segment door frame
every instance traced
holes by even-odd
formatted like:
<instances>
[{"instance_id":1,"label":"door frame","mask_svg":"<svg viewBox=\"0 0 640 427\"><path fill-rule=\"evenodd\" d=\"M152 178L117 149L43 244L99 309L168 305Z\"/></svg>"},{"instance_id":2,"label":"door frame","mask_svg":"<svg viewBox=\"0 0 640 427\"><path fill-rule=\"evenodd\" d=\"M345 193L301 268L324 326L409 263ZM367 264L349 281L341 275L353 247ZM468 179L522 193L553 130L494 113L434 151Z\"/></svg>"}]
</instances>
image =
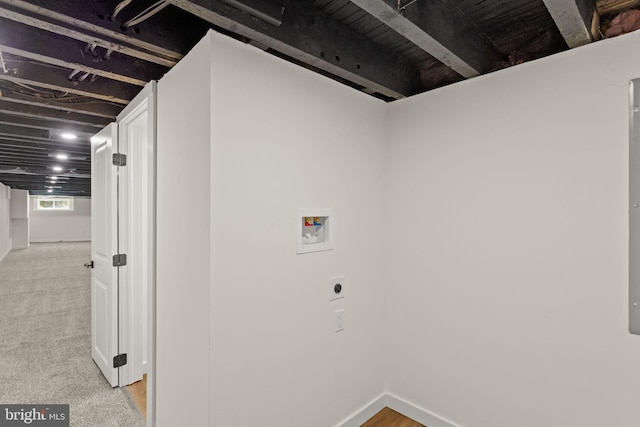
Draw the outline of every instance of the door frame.
<instances>
[{"instance_id":1,"label":"door frame","mask_svg":"<svg viewBox=\"0 0 640 427\"><path fill-rule=\"evenodd\" d=\"M127 265L120 268L120 325L119 330L120 352L126 352L131 363L120 367L120 386L130 384L142 378L135 363L145 359L147 363L147 426L151 427L155 425L155 303L156 298L155 281L155 216L156 182L155 178L156 148L156 104L157 82L151 80L117 117L118 129L118 152L127 156L127 165L120 168L119 191L118 197L120 205L119 213L120 253L127 253ZM141 140L132 140L133 124L146 114L146 137L140 146ZM141 327L140 322L146 323L146 341L136 344L136 327ZM147 283L146 292L139 294L133 285L142 281ZM144 319L138 311L140 303L147 305Z\"/></svg>"}]
</instances>

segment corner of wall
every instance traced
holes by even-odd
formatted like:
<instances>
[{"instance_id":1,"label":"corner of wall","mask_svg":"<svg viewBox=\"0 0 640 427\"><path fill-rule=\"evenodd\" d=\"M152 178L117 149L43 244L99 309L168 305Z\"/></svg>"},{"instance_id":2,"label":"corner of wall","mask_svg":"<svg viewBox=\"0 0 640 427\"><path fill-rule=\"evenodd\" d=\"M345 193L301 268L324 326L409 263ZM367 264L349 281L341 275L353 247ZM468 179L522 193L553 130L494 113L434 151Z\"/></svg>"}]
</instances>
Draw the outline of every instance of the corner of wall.
<instances>
[{"instance_id":1,"label":"corner of wall","mask_svg":"<svg viewBox=\"0 0 640 427\"><path fill-rule=\"evenodd\" d=\"M3 260L10 251L11 249L11 239L9 239L9 248L3 253L5 254L0 255L0 262L4 261Z\"/></svg>"},{"instance_id":2,"label":"corner of wall","mask_svg":"<svg viewBox=\"0 0 640 427\"><path fill-rule=\"evenodd\" d=\"M387 186L387 284L395 289L388 299L390 316L386 333L392 353L388 371L389 390L466 425L488 426L541 425L566 426L635 425L640 413L631 401L637 393L640 340L628 334L628 80L640 75L640 57L633 55L640 33L636 32L500 71L393 103ZM410 220L426 224L420 236L404 231ZM394 406L409 411L403 400L397 399ZM591 100L598 99L598 110L591 108Z\"/></svg>"},{"instance_id":3,"label":"corner of wall","mask_svg":"<svg viewBox=\"0 0 640 427\"><path fill-rule=\"evenodd\" d=\"M210 198L209 157L210 134L209 82L210 81L210 32L174 67L157 82L157 125L156 170L157 174L156 219L156 426L194 425L203 426L211 425L209 410L209 328L210 306L209 297L210 269L209 246ZM189 408L186 414L173 410L177 407ZM176 370L175 363L179 360L182 369ZM189 150L184 149L185 143L189 143Z\"/></svg>"},{"instance_id":4,"label":"corner of wall","mask_svg":"<svg viewBox=\"0 0 640 427\"><path fill-rule=\"evenodd\" d=\"M398 397L390 393L385 392L347 418L336 425L336 427L359 427L374 416L381 410L386 407L429 427L461 427L448 420L424 409L412 403Z\"/></svg>"},{"instance_id":5,"label":"corner of wall","mask_svg":"<svg viewBox=\"0 0 640 427\"><path fill-rule=\"evenodd\" d=\"M387 393L384 393L379 396L337 424L335 427L359 427L385 407L387 404Z\"/></svg>"},{"instance_id":6,"label":"corner of wall","mask_svg":"<svg viewBox=\"0 0 640 427\"><path fill-rule=\"evenodd\" d=\"M0 182L0 260L4 258L11 249L10 201L8 197L9 188Z\"/></svg>"}]
</instances>

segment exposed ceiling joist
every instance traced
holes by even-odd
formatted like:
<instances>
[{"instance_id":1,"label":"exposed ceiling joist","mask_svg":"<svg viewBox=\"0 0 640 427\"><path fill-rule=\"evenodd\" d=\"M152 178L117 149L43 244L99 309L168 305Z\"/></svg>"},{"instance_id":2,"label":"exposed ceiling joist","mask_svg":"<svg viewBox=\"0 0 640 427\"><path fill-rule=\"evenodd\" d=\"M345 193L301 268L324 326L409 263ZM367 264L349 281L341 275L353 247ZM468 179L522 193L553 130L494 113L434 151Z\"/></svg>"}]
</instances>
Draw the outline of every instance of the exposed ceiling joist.
<instances>
[{"instance_id":1,"label":"exposed ceiling joist","mask_svg":"<svg viewBox=\"0 0 640 427\"><path fill-rule=\"evenodd\" d=\"M624 11L631 8L640 7L640 0L596 0L596 9L599 15L608 15L613 14Z\"/></svg>"},{"instance_id":2,"label":"exposed ceiling joist","mask_svg":"<svg viewBox=\"0 0 640 427\"><path fill-rule=\"evenodd\" d=\"M57 135L69 130L71 126L67 125L65 128L64 122L59 122L60 117L51 118L47 119L37 114L23 112L24 115L20 116L15 114L15 110L10 114L5 113L7 104L0 104L0 124L10 124L20 128L28 128L46 130L47 139L56 137ZM73 123L73 130L76 134L81 133L89 135L93 135L105 125L98 123L94 125L89 125ZM78 119L80 117L76 116L74 118Z\"/></svg>"},{"instance_id":3,"label":"exposed ceiling joist","mask_svg":"<svg viewBox=\"0 0 640 427\"><path fill-rule=\"evenodd\" d=\"M106 16L98 17L94 13L90 13L85 0L66 0L55 5L56 10L51 9L52 5L49 0L0 0L0 16L88 43L94 43L105 48L120 52L129 56L158 63L162 65L171 67L184 56L176 50L169 46L180 40L179 33L175 30L169 31L169 36L159 39L153 37L153 33L138 35L134 37L117 30L118 26L116 22L110 22ZM114 28L106 28L109 23ZM83 18L77 17L81 13Z\"/></svg>"},{"instance_id":4,"label":"exposed ceiling joist","mask_svg":"<svg viewBox=\"0 0 640 427\"><path fill-rule=\"evenodd\" d=\"M0 113L0 135L6 137L19 136L33 138L49 138L49 131L41 128L33 128L29 127L25 129L24 127L15 125L15 122L7 122L3 120L3 116L7 116Z\"/></svg>"},{"instance_id":5,"label":"exposed ceiling joist","mask_svg":"<svg viewBox=\"0 0 640 427\"><path fill-rule=\"evenodd\" d=\"M147 14L145 10L152 0L137 0L116 18L110 15L120 0L90 2L83 0L64 0L53 5L49 0L0 0L0 144L0 182L36 193L43 190L45 175L51 173L50 165L58 160L52 157L53 152L70 155L64 162L72 173L74 184L56 188L56 194L90 194L88 138L111 121L148 81L161 78L206 32L206 24L201 20L175 8L171 14ZM74 133L80 137L72 144L59 141L62 131ZM85 149L84 155L77 150L81 147Z\"/></svg>"},{"instance_id":6,"label":"exposed ceiling joist","mask_svg":"<svg viewBox=\"0 0 640 427\"><path fill-rule=\"evenodd\" d=\"M15 162L21 166L31 167L36 166L43 161L47 161L49 156L46 152L44 153L38 151L32 148L26 149L26 146L24 151L18 150L13 153L3 148L3 152L0 155L0 163L6 167ZM86 159L86 156L77 161L65 161L64 166L68 168L77 170L78 168L82 167ZM26 161L19 163L21 158Z\"/></svg>"},{"instance_id":7,"label":"exposed ceiling joist","mask_svg":"<svg viewBox=\"0 0 640 427\"><path fill-rule=\"evenodd\" d=\"M52 122L48 129L54 129L62 127L67 124L80 125L89 128L94 128L92 133L96 132L96 128L100 129L110 121L107 119L93 116L89 116L78 113L64 112L57 112L53 110L31 105L20 105L16 109L16 105L6 101L0 98L0 112L15 117L17 121L20 118L30 118L49 121ZM59 125L55 122L61 123Z\"/></svg>"},{"instance_id":8,"label":"exposed ceiling joist","mask_svg":"<svg viewBox=\"0 0 640 427\"><path fill-rule=\"evenodd\" d=\"M350 0L355 4L446 65L464 77L468 78L476 76L489 70L498 62L502 60L501 56L487 39L456 9L438 0L432 1L420 0L404 2L408 5L404 7L396 0Z\"/></svg>"},{"instance_id":9,"label":"exposed ceiling joist","mask_svg":"<svg viewBox=\"0 0 640 427\"><path fill-rule=\"evenodd\" d=\"M175 65L177 61L172 59L167 59L148 52L115 42L92 34L88 34L62 25L12 11L0 8L0 17L8 19L57 34L75 39L105 49L105 54L114 51L135 58L156 63L168 67Z\"/></svg>"},{"instance_id":10,"label":"exposed ceiling joist","mask_svg":"<svg viewBox=\"0 0 640 427\"><path fill-rule=\"evenodd\" d=\"M20 94L15 93L2 93L0 100L18 104L35 106L49 109L61 112L74 112L108 119L107 122L114 121L117 115L122 109L122 105L103 101L88 99L83 99L49 98L40 96ZM20 106L15 106L16 110L20 110Z\"/></svg>"},{"instance_id":11,"label":"exposed ceiling joist","mask_svg":"<svg viewBox=\"0 0 640 427\"><path fill-rule=\"evenodd\" d=\"M67 154L69 183L58 185L54 194L90 194L90 137L115 118L148 80L158 80L211 29L245 42L272 54L382 99L398 99L478 75L550 55L591 41L600 15L612 15L640 5L640 0L217 0L11 0L0 0L0 182L37 193L46 192L53 165L58 163L57 154ZM76 131L78 138L71 143L61 139L62 132ZM613 15L602 20L603 33ZM243 82L234 82L241 89Z\"/></svg>"},{"instance_id":12,"label":"exposed ceiling joist","mask_svg":"<svg viewBox=\"0 0 640 427\"><path fill-rule=\"evenodd\" d=\"M3 150L0 154L0 163L5 167L12 166L31 167L36 166L36 167L44 161L47 161L47 155L37 155L38 151L30 148L29 151L17 151L12 155L7 149L3 148ZM72 163L66 163L65 165L76 170L81 167L84 160ZM26 162L19 163L22 157Z\"/></svg>"},{"instance_id":13,"label":"exposed ceiling joist","mask_svg":"<svg viewBox=\"0 0 640 427\"><path fill-rule=\"evenodd\" d=\"M278 26L282 24L282 17L284 10L282 0L225 0L225 2L258 18L273 25Z\"/></svg>"},{"instance_id":14,"label":"exposed ceiling joist","mask_svg":"<svg viewBox=\"0 0 640 427\"><path fill-rule=\"evenodd\" d=\"M18 188L29 191L31 195L48 195L47 191L43 188L41 176L48 174L46 170L36 170L37 173L24 174L12 173L3 173L2 165L0 167L0 181L12 188ZM90 192L86 190L90 187L90 180L84 173L82 177L75 177L64 182L64 194L68 196L90 196ZM58 189L63 186L54 186Z\"/></svg>"},{"instance_id":15,"label":"exposed ceiling joist","mask_svg":"<svg viewBox=\"0 0 640 427\"><path fill-rule=\"evenodd\" d=\"M399 99L421 91L421 84L417 70L405 62L394 52L377 45L358 32L317 8L308 0L289 0L285 2L281 25L277 26L255 18L228 4L215 0L168 0L174 5L206 20L219 27L255 41L293 59L391 98Z\"/></svg>"},{"instance_id":16,"label":"exposed ceiling joist","mask_svg":"<svg viewBox=\"0 0 640 427\"><path fill-rule=\"evenodd\" d=\"M7 73L0 73L0 79L32 87L41 88L93 98L125 105L142 89L138 86L130 85L102 78L93 81L91 77L84 74L85 78L81 81L72 79L71 72L62 68L40 64L30 61L24 61L17 58L10 59L5 54L4 59L7 66L11 71Z\"/></svg>"},{"instance_id":17,"label":"exposed ceiling joist","mask_svg":"<svg viewBox=\"0 0 640 427\"><path fill-rule=\"evenodd\" d=\"M96 48L81 42L9 20L0 18L0 51L46 63L114 80L139 86L143 86L150 80L164 74L169 69L149 62L143 64L139 61L135 61L114 52L107 56L104 50L97 52Z\"/></svg>"},{"instance_id":18,"label":"exposed ceiling joist","mask_svg":"<svg viewBox=\"0 0 640 427\"><path fill-rule=\"evenodd\" d=\"M29 145L25 144L18 145L4 144L0 143L1 150L0 155L7 159L13 159L20 160L18 156L24 156L25 159L31 159L43 161L48 161L52 157L56 158L57 161L61 161L56 156L55 152L61 152L62 150L55 147L47 146L46 147L34 144ZM90 152L85 153L77 153L73 155L73 160L65 160L65 166L77 169L84 167L83 163L90 157Z\"/></svg>"},{"instance_id":19,"label":"exposed ceiling joist","mask_svg":"<svg viewBox=\"0 0 640 427\"><path fill-rule=\"evenodd\" d=\"M548 10L566 42L571 49L577 47L593 42L593 37L591 30L595 5L592 0L543 0Z\"/></svg>"},{"instance_id":20,"label":"exposed ceiling joist","mask_svg":"<svg viewBox=\"0 0 640 427\"><path fill-rule=\"evenodd\" d=\"M0 136L0 146L3 154L6 150L19 151L27 151L31 153L42 154L46 157L54 157L62 152L69 155L73 162L74 161L90 158L91 153L88 144L83 144L64 142L52 141L45 138L34 137L27 139L18 137L14 138L9 135L5 136Z\"/></svg>"}]
</instances>

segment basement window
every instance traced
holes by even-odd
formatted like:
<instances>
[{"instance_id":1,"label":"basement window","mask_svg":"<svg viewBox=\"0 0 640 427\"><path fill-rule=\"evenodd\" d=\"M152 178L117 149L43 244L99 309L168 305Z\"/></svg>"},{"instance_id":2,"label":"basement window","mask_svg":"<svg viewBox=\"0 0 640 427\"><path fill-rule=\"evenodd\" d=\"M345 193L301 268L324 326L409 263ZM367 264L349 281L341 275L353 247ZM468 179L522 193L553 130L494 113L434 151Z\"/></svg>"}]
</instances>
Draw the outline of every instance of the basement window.
<instances>
[{"instance_id":1,"label":"basement window","mask_svg":"<svg viewBox=\"0 0 640 427\"><path fill-rule=\"evenodd\" d=\"M36 210L73 210L73 199L60 197L55 198L47 197L37 197L35 206Z\"/></svg>"}]
</instances>

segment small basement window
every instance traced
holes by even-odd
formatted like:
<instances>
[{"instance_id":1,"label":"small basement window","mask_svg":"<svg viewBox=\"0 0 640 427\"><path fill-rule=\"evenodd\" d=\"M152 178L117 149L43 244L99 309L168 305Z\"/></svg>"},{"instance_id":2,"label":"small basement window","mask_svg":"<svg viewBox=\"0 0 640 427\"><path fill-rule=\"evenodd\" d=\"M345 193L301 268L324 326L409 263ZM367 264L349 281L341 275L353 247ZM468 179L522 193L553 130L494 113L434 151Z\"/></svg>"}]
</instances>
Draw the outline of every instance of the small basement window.
<instances>
[{"instance_id":1,"label":"small basement window","mask_svg":"<svg viewBox=\"0 0 640 427\"><path fill-rule=\"evenodd\" d=\"M36 210L73 210L73 199L71 198L58 197L54 198L48 197L37 197L35 206Z\"/></svg>"}]
</instances>

